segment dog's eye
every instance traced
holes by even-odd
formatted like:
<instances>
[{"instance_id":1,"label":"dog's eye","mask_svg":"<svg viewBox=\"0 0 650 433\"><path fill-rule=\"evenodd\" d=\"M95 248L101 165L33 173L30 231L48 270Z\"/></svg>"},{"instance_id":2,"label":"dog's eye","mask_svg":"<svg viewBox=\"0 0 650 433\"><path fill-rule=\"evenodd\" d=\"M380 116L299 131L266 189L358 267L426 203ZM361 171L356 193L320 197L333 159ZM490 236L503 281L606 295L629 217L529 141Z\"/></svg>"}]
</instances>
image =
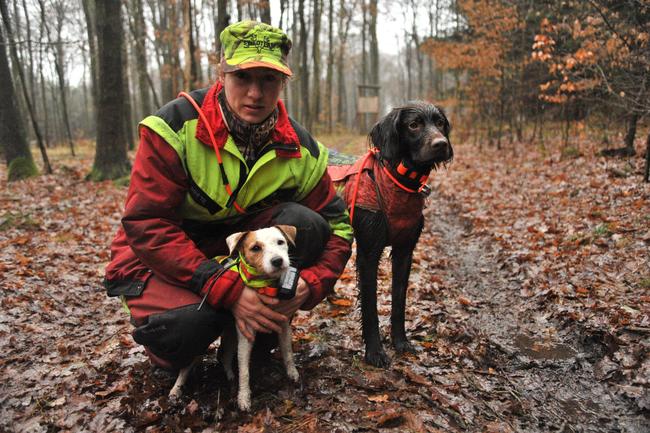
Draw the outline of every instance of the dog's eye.
<instances>
[{"instance_id":1,"label":"dog's eye","mask_svg":"<svg viewBox=\"0 0 650 433\"><path fill-rule=\"evenodd\" d=\"M285 243L285 241L281 239L277 241L277 244L280 245L284 245Z\"/></svg>"},{"instance_id":2,"label":"dog's eye","mask_svg":"<svg viewBox=\"0 0 650 433\"><path fill-rule=\"evenodd\" d=\"M443 130L445 126L445 123L444 119L440 118L435 121L435 125L438 129Z\"/></svg>"},{"instance_id":3,"label":"dog's eye","mask_svg":"<svg viewBox=\"0 0 650 433\"><path fill-rule=\"evenodd\" d=\"M258 245L254 245L251 247L251 251L256 252L260 252L262 249L262 247Z\"/></svg>"},{"instance_id":4,"label":"dog's eye","mask_svg":"<svg viewBox=\"0 0 650 433\"><path fill-rule=\"evenodd\" d=\"M420 128L420 123L416 121L413 121L408 124L408 128L412 130L416 130Z\"/></svg>"}]
</instances>

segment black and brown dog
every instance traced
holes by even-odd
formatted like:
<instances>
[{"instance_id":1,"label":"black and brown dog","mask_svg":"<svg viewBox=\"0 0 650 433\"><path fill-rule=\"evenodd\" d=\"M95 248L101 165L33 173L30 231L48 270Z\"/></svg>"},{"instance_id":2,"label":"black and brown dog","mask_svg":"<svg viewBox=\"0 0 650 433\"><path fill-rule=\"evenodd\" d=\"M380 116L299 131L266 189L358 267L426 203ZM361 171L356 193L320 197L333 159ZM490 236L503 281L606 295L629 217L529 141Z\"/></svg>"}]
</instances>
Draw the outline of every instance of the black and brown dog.
<instances>
[{"instance_id":1,"label":"black and brown dog","mask_svg":"<svg viewBox=\"0 0 650 433\"><path fill-rule=\"evenodd\" d=\"M405 334L405 312L406 296L414 249L417 243L424 225L423 209L425 199L430 191L427 182L430 172L453 159L453 151L449 138L450 124L443 110L432 104L416 101L394 109L374 126L369 134L370 152L351 166L330 166L329 171L335 183L342 190L350 211L357 247L357 257L356 261L362 313L362 333L366 348L365 357L366 362L377 367L385 367L391 362L384 350L381 342L377 309L377 276L380 259L385 247L392 246L392 297L391 330L392 344L398 353L414 351Z\"/></svg>"}]
</instances>

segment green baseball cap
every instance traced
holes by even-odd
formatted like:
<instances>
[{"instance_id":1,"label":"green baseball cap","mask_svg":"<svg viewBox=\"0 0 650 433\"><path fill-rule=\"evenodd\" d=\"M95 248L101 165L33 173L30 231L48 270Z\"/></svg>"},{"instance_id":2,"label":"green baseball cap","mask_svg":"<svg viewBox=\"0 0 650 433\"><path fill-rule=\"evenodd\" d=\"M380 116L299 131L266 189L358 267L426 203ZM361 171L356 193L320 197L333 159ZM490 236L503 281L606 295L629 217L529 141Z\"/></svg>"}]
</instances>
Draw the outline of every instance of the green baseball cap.
<instances>
[{"instance_id":1,"label":"green baseball cap","mask_svg":"<svg viewBox=\"0 0 650 433\"><path fill-rule=\"evenodd\" d=\"M220 33L221 49L221 65L224 72L232 72L238 70L259 67L264 67L276 70L290 77L292 72L288 65L287 57L292 45L290 38L280 29L267 24L254 21L241 21L227 27Z\"/></svg>"}]
</instances>

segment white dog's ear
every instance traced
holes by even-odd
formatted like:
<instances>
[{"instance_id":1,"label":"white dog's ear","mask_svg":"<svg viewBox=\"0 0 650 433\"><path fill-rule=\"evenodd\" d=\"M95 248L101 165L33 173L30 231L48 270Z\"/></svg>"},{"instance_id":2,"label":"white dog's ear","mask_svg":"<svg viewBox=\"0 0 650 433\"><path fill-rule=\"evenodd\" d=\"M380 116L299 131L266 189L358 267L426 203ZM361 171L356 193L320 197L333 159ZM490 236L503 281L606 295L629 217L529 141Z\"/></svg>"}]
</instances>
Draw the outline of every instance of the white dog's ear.
<instances>
[{"instance_id":1,"label":"white dog's ear","mask_svg":"<svg viewBox=\"0 0 650 433\"><path fill-rule=\"evenodd\" d=\"M278 225L275 227L282 232L282 233L288 241L290 243L295 246L295 239L297 234L297 230L296 227L288 225Z\"/></svg>"},{"instance_id":2,"label":"white dog's ear","mask_svg":"<svg viewBox=\"0 0 650 433\"><path fill-rule=\"evenodd\" d=\"M240 232L232 234L226 238L226 242L229 249L229 253L231 254L238 249L239 245L244 238L244 237L250 232L246 231L244 232Z\"/></svg>"}]
</instances>

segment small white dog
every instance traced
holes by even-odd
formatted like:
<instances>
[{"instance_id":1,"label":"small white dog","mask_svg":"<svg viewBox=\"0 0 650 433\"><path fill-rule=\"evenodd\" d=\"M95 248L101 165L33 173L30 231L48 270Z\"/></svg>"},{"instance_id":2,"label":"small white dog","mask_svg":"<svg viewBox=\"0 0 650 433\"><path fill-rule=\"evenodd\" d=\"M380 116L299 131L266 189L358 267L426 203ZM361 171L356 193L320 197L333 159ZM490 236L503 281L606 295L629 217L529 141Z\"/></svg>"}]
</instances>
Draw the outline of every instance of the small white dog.
<instances>
[{"instance_id":1,"label":"small white dog","mask_svg":"<svg viewBox=\"0 0 650 433\"><path fill-rule=\"evenodd\" d=\"M295 243L296 227L284 225L278 225L273 227L232 234L226 240L232 258L238 252L239 266L243 273L243 277L249 286L258 287L266 281L278 279L289 268L290 262L288 253L289 243ZM241 410L248 411L251 406L249 376L249 366L252 347L252 343L242 335L237 326L233 324L231 328L224 330L221 340L224 368L228 379L232 380L234 376L232 365L236 345L237 351L239 374L238 405ZM282 331L279 335L279 345L287 375L296 383L300 378L293 359L291 329L288 322L282 326ZM188 376L196 361L181 370L169 396L180 396L182 392L181 388L186 382ZM261 279L262 283L254 284Z\"/></svg>"}]
</instances>

